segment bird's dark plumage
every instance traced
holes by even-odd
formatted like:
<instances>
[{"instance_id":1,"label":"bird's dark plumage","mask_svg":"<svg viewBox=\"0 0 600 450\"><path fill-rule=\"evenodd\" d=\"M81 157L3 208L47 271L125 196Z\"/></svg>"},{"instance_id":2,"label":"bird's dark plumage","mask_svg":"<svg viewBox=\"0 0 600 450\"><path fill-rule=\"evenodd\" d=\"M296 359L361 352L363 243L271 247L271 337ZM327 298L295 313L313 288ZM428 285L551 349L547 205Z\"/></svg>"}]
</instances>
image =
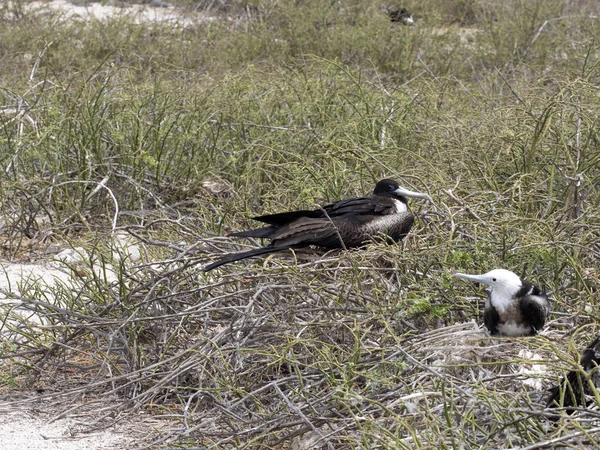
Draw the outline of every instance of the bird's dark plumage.
<instances>
[{"instance_id":1,"label":"bird's dark plumage","mask_svg":"<svg viewBox=\"0 0 600 450\"><path fill-rule=\"evenodd\" d=\"M512 320L515 322L515 328L522 327L524 331L515 333L515 335L536 335L544 326L547 316L550 311L550 304L547 294L539 288L526 280L522 280L523 286L515 295L514 303L510 305L505 314L501 312L492 305L490 291L484 310L484 324L486 328L492 336L510 336L511 333L503 330L503 325Z\"/></svg>"},{"instance_id":2,"label":"bird's dark plumage","mask_svg":"<svg viewBox=\"0 0 600 450\"><path fill-rule=\"evenodd\" d=\"M522 316L527 318L530 326L532 335L537 334L544 326L547 316L550 311L550 302L547 294L543 288L542 289L525 280L522 280L523 286L521 290L516 295L516 297L521 299L520 304L520 308Z\"/></svg>"},{"instance_id":3,"label":"bird's dark plumage","mask_svg":"<svg viewBox=\"0 0 600 450\"><path fill-rule=\"evenodd\" d=\"M392 9L385 7L383 7L384 12L386 12L390 18L390 22L397 22L406 24L410 24L414 23L412 15L406 8Z\"/></svg>"},{"instance_id":4,"label":"bird's dark plumage","mask_svg":"<svg viewBox=\"0 0 600 450\"><path fill-rule=\"evenodd\" d=\"M600 335L584 350L580 362L581 370L571 371L563 378L559 384L551 389L546 408L565 407L568 414L573 414L574 408L588 406L591 402L590 396L594 395L592 384L598 391L600 388ZM558 420L559 416L552 416L550 420Z\"/></svg>"},{"instance_id":5,"label":"bird's dark plumage","mask_svg":"<svg viewBox=\"0 0 600 450\"><path fill-rule=\"evenodd\" d=\"M276 252L292 248L304 247L312 245L329 249L358 247L380 236L386 241L398 242L409 232L414 222L414 218L407 208L407 197L430 199L427 195L402 189L394 180L384 179L377 184L371 196L345 199L314 210L301 210L260 216L253 218L268 225L262 228L231 233L230 236L241 237L266 238L271 240L270 244L263 248L233 254L206 266L204 270L208 271L225 264L258 255Z\"/></svg>"}]
</instances>

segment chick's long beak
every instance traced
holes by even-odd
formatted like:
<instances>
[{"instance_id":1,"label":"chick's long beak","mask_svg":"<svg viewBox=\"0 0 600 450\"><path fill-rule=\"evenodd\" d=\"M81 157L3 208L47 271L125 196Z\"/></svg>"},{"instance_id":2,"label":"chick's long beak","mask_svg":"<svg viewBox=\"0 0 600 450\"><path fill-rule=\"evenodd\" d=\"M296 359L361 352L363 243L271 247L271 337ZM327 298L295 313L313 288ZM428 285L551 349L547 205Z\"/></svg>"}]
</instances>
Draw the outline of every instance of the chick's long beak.
<instances>
[{"instance_id":1,"label":"chick's long beak","mask_svg":"<svg viewBox=\"0 0 600 450\"><path fill-rule=\"evenodd\" d=\"M489 284L488 281L484 275L475 275L459 273L455 273L453 276L461 279L473 282L486 284L487 285Z\"/></svg>"}]
</instances>

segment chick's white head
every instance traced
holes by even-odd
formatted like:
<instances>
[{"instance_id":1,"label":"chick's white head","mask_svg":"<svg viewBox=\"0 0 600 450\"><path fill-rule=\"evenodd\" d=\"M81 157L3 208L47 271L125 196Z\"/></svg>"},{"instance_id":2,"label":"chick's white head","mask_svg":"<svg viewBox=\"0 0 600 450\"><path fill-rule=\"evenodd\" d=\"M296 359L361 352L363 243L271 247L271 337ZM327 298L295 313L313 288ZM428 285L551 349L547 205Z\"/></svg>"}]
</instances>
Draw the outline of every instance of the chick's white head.
<instances>
[{"instance_id":1,"label":"chick's white head","mask_svg":"<svg viewBox=\"0 0 600 450\"><path fill-rule=\"evenodd\" d=\"M522 287L522 281L520 277L511 271L503 269L494 269L484 274L476 275L457 273L453 276L466 280L485 284L490 287L490 298L493 306L502 310L505 310L514 297Z\"/></svg>"}]
</instances>

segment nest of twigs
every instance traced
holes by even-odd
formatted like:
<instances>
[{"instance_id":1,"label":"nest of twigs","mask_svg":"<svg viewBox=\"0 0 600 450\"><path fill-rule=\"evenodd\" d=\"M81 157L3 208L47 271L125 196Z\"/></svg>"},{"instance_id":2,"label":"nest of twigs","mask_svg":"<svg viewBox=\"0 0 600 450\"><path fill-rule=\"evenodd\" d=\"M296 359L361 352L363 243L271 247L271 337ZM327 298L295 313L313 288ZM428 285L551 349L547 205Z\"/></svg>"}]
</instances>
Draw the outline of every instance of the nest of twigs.
<instances>
[{"instance_id":1,"label":"nest of twigs","mask_svg":"<svg viewBox=\"0 0 600 450\"><path fill-rule=\"evenodd\" d=\"M153 240L138 230L130 230L148 254L163 255L162 260L133 265L104 263L114 277L100 276L93 269L84 276L74 275L74 284L55 287L55 297L44 302L22 294L12 306L3 333L12 350L5 353L15 367L26 367L30 378L22 386L39 389L36 399L51 399L73 413L85 405L83 394L99 394L115 400L93 424L110 422L124 414L144 409L177 419L177 426L144 448L157 448L170 442L190 442L210 448L428 448L439 443L450 447L456 437L481 448L515 447L525 442L547 442L557 438L563 444L586 445L598 430L584 432L557 427L545 420L544 403L547 389L577 360L577 353L565 354L564 334L550 326L540 336L520 339L493 339L485 335L475 319L449 324L457 316L447 303L445 320L433 317L436 305L444 303L447 293L430 290L429 312L412 308L419 301L405 295L419 282L422 287L428 281L409 269L397 269L402 250L379 245L366 252L280 254L249 271L247 265L232 266L220 272L203 274L201 264L207 261L206 253L219 249L223 239L205 240L190 246ZM40 318L24 327L24 311Z\"/></svg>"}]
</instances>

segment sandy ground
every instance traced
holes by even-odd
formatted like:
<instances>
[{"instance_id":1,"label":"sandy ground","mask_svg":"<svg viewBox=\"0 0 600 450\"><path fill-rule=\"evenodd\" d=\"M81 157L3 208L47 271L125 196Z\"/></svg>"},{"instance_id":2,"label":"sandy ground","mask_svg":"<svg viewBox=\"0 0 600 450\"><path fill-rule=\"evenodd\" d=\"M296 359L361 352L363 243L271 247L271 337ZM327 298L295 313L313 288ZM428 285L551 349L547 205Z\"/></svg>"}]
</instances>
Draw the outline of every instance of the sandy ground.
<instances>
[{"instance_id":1,"label":"sandy ground","mask_svg":"<svg viewBox=\"0 0 600 450\"><path fill-rule=\"evenodd\" d=\"M117 449L124 450L137 449L151 438L149 431L158 429L168 423L148 415L138 414L113 423L108 419L90 427L97 414L99 402L105 407L110 400L102 399L91 402L75 411L69 411L64 418L58 418L58 414L70 409L70 405L56 404L48 400L39 400L37 393L12 392L0 377L0 450L100 450ZM72 273L84 259L90 257L83 248L62 250L47 260L31 263L19 263L0 261L0 304L10 303L14 305L13 314L19 314L30 322L43 323L43 319L19 308L20 301L13 298L9 299L4 293L8 292L19 295L24 294L32 284L36 284L45 297L42 301L47 301L52 298L53 287L58 283L76 288L82 281ZM140 249L136 244L129 245L123 236L115 235L115 243L120 246L120 253L136 262L140 257ZM0 317L3 322L1 328L0 339L14 339L7 324L16 319L13 317ZM110 272L105 275L110 279L116 276ZM0 366L4 363L0 359Z\"/></svg>"},{"instance_id":2,"label":"sandy ground","mask_svg":"<svg viewBox=\"0 0 600 450\"><path fill-rule=\"evenodd\" d=\"M78 423L73 419L67 418L54 421L42 414L29 413L17 410L5 410L0 413L0 445L3 450L79 450L90 449L99 450L136 448L135 441L128 430L115 426L109 428L102 431L87 433L77 433Z\"/></svg>"},{"instance_id":3,"label":"sandy ground","mask_svg":"<svg viewBox=\"0 0 600 450\"><path fill-rule=\"evenodd\" d=\"M215 19L200 11L196 13L173 7L165 0L153 0L148 4L128 4L116 5L109 2L76 2L76 4L66 0L54 0L50 2L44 1L35 1L25 4L28 11L43 11L48 9L64 13L61 19L80 20L101 20L113 17L127 18L136 23L169 23L179 26L189 26L196 23Z\"/></svg>"},{"instance_id":4,"label":"sandy ground","mask_svg":"<svg viewBox=\"0 0 600 450\"><path fill-rule=\"evenodd\" d=\"M32 391L30 395L20 394L20 398L27 399L26 401L0 402L0 450L139 450L148 449L147 444L159 438L162 431L179 427L180 423L164 417L154 415L141 411L114 419L110 417L106 418L106 413L99 413L101 409L112 406L118 406L115 399L100 397L90 398L75 410L63 403L58 408L51 400L35 398L39 395ZM69 411L60 413L66 407Z\"/></svg>"}]
</instances>

